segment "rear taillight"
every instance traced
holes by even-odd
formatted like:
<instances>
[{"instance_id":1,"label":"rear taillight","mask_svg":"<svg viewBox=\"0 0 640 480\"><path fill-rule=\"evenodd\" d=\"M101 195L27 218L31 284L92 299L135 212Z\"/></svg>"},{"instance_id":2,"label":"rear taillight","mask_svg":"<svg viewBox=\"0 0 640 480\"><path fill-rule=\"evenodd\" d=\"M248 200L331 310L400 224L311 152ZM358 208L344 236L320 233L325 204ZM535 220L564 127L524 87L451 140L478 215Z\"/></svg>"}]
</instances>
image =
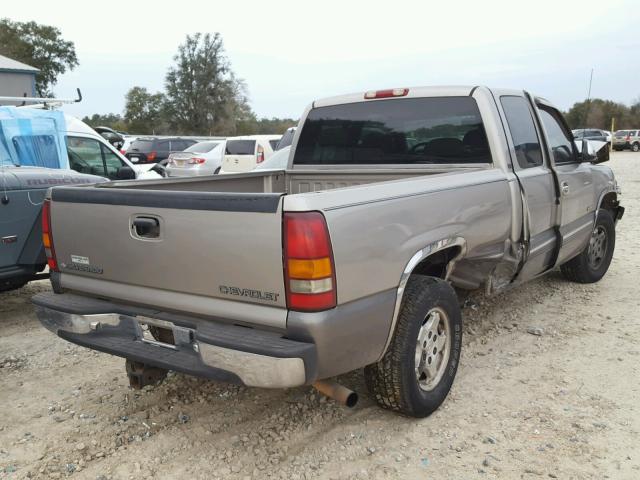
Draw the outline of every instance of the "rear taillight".
<instances>
[{"instance_id":1,"label":"rear taillight","mask_svg":"<svg viewBox=\"0 0 640 480\"><path fill-rule=\"evenodd\" d=\"M263 162L265 158L264 157L264 149L262 146L258 146L257 150L256 161L258 164Z\"/></svg>"},{"instance_id":2,"label":"rear taillight","mask_svg":"<svg viewBox=\"0 0 640 480\"><path fill-rule=\"evenodd\" d=\"M369 91L365 93L364 98L367 99L375 99L384 98L399 97L406 96L409 92L409 88L396 88L394 89L390 89L373 91Z\"/></svg>"},{"instance_id":3,"label":"rear taillight","mask_svg":"<svg viewBox=\"0 0 640 480\"><path fill-rule=\"evenodd\" d=\"M156 151L152 151L147 154L147 160L148 162L152 162L156 159L157 153Z\"/></svg>"},{"instance_id":4,"label":"rear taillight","mask_svg":"<svg viewBox=\"0 0 640 480\"><path fill-rule=\"evenodd\" d=\"M287 300L287 307L292 310L301 311L321 311L336 307L336 284L334 263L330 239L324 216L319 212L295 212L284 214L283 230L284 244L284 264Z\"/></svg>"},{"instance_id":5,"label":"rear taillight","mask_svg":"<svg viewBox=\"0 0 640 480\"><path fill-rule=\"evenodd\" d=\"M625 139L625 141L629 142L631 137L631 135L627 135Z\"/></svg>"},{"instance_id":6,"label":"rear taillight","mask_svg":"<svg viewBox=\"0 0 640 480\"><path fill-rule=\"evenodd\" d=\"M194 157L189 160L189 164L204 164L206 160L204 158L200 158Z\"/></svg>"},{"instance_id":7,"label":"rear taillight","mask_svg":"<svg viewBox=\"0 0 640 480\"><path fill-rule=\"evenodd\" d=\"M51 225L51 202L49 199L45 199L43 204L42 213L42 239L47 259L47 263L51 271L58 271L58 267L56 259L52 236Z\"/></svg>"}]
</instances>

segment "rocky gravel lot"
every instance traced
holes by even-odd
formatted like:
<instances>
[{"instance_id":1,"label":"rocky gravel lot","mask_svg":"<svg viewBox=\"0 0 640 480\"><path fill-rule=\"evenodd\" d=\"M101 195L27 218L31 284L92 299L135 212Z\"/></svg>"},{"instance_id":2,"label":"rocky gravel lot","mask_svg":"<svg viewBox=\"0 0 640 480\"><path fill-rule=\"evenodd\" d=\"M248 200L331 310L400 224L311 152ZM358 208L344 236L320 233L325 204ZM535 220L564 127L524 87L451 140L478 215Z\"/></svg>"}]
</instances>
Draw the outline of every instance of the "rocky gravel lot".
<instances>
[{"instance_id":1,"label":"rocky gravel lot","mask_svg":"<svg viewBox=\"0 0 640 480\"><path fill-rule=\"evenodd\" d=\"M366 391L360 371L339 378L362 395L357 408L345 409L308 388L271 391L219 384L172 373L163 384L140 391L129 390L123 360L69 344L40 327L28 302L32 294L49 289L48 282L35 282L0 299L0 478L162 479L394 479L512 479L640 479L640 251L640 153L615 153L610 162L622 186L627 212L618 229L618 244L609 274L596 285L572 285L556 273L499 296L486 299L480 292L466 299L464 311L465 332L462 362L451 394L441 409L425 420L410 419L379 409Z\"/></svg>"}]
</instances>

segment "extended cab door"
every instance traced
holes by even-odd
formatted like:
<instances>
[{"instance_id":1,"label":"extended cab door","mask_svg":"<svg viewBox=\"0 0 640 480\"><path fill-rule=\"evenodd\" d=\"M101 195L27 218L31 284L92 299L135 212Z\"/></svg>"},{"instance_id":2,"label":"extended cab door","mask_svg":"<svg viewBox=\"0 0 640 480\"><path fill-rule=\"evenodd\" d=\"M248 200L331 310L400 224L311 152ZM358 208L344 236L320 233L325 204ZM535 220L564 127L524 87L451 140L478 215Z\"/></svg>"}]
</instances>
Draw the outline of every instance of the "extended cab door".
<instances>
[{"instance_id":1,"label":"extended cab door","mask_svg":"<svg viewBox=\"0 0 640 480\"><path fill-rule=\"evenodd\" d=\"M585 247L593 228L596 199L590 164L581 162L570 131L559 111L549 105L538 103L538 114L545 132L549 154L555 166L560 188L560 216L558 221L562 242L556 263L560 264L576 255Z\"/></svg>"},{"instance_id":2,"label":"extended cab door","mask_svg":"<svg viewBox=\"0 0 640 480\"><path fill-rule=\"evenodd\" d=\"M504 94L497 93L498 102L502 108L513 167L521 188L523 199L523 236L529 239L529 248L528 257L518 276L519 280L526 280L548 269L554 261L557 242L557 236L555 231L556 209L556 194L554 177L548 161L543 154L540 138L540 133L536 127L532 105L522 92L511 92Z\"/></svg>"}]
</instances>

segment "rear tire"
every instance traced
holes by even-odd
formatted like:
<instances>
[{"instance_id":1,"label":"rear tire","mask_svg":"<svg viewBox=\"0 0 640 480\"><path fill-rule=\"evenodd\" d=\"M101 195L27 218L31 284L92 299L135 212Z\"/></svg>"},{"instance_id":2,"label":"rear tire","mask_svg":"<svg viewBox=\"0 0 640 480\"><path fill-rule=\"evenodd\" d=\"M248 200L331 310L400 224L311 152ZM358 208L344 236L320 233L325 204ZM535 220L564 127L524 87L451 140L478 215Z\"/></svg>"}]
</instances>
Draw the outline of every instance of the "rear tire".
<instances>
[{"instance_id":1,"label":"rear tire","mask_svg":"<svg viewBox=\"0 0 640 480\"><path fill-rule=\"evenodd\" d=\"M14 290L19 289L26 285L28 283L27 281L17 280L12 280L11 279L0 282L0 293Z\"/></svg>"},{"instance_id":2,"label":"rear tire","mask_svg":"<svg viewBox=\"0 0 640 480\"><path fill-rule=\"evenodd\" d=\"M606 273L610 265L615 248L615 225L612 214L607 209L601 209L598 214L594 228L588 244L581 253L561 266L561 271L565 278L571 281L579 283L594 283L600 280Z\"/></svg>"},{"instance_id":3,"label":"rear tire","mask_svg":"<svg viewBox=\"0 0 640 480\"><path fill-rule=\"evenodd\" d=\"M369 390L380 406L414 417L426 417L436 410L445 399L454 381L460 356L462 337L462 319L458 299L454 290L448 283L438 278L417 275L410 278L407 284L397 322L389 348L380 361L365 368L365 380Z\"/></svg>"}]
</instances>

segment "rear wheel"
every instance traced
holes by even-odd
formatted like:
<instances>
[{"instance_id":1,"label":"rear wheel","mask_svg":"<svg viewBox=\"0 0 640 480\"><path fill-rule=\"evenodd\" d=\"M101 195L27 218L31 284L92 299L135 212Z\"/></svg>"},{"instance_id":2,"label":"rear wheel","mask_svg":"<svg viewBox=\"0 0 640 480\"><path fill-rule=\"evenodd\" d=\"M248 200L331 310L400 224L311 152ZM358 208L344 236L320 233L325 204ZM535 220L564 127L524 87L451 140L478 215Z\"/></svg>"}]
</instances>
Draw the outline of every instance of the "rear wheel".
<instances>
[{"instance_id":1,"label":"rear wheel","mask_svg":"<svg viewBox=\"0 0 640 480\"><path fill-rule=\"evenodd\" d=\"M0 293L9 291L19 289L28 283L27 281L21 280L10 279L8 280L0 281Z\"/></svg>"},{"instance_id":2,"label":"rear wheel","mask_svg":"<svg viewBox=\"0 0 640 480\"><path fill-rule=\"evenodd\" d=\"M393 337L386 353L380 361L365 368L365 378L368 388L382 407L400 412L413 417L425 417L435 411L445 399L453 383L460 357L462 334L462 320L458 300L454 290L449 284L438 278L422 276L412 276L407 284Z\"/></svg>"},{"instance_id":3,"label":"rear wheel","mask_svg":"<svg viewBox=\"0 0 640 480\"><path fill-rule=\"evenodd\" d=\"M608 210L602 209L598 213L595 226L593 230L588 244L581 253L561 266L561 270L564 276L569 280L580 283L593 283L598 281L604 276L608 269L611 262L615 247L615 225L612 214Z\"/></svg>"}]
</instances>

